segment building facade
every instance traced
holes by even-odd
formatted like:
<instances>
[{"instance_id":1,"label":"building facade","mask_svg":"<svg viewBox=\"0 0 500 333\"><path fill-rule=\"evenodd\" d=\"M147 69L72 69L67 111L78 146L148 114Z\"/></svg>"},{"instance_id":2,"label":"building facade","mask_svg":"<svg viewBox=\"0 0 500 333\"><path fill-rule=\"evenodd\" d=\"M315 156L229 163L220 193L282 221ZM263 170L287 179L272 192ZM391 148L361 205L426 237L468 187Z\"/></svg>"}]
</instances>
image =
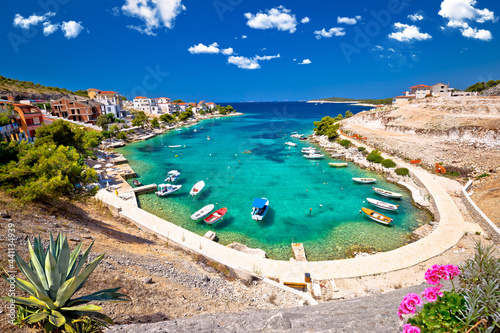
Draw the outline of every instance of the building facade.
<instances>
[{"instance_id":1,"label":"building facade","mask_svg":"<svg viewBox=\"0 0 500 333\"><path fill-rule=\"evenodd\" d=\"M158 107L159 107L161 112L164 113L172 114L173 113L171 99L169 98L163 97L159 97L161 98L157 98Z\"/></svg>"},{"instance_id":2,"label":"building facade","mask_svg":"<svg viewBox=\"0 0 500 333\"><path fill-rule=\"evenodd\" d=\"M20 130L15 113L12 109L13 107L13 103L7 100L0 100L0 114L6 115L6 117L1 117L4 119L0 119L0 141L18 141L19 139Z\"/></svg>"},{"instance_id":3,"label":"building facade","mask_svg":"<svg viewBox=\"0 0 500 333\"><path fill-rule=\"evenodd\" d=\"M123 109L122 99L120 94L116 92L110 91L99 91L96 97L96 101L104 105L104 114L114 114L115 117L121 119L127 117L127 111Z\"/></svg>"},{"instance_id":4,"label":"building facade","mask_svg":"<svg viewBox=\"0 0 500 333\"><path fill-rule=\"evenodd\" d=\"M52 111L52 115L60 118L87 123L95 124L97 117L105 112L104 104L92 100L77 96L66 96L51 103Z\"/></svg>"},{"instance_id":5,"label":"building facade","mask_svg":"<svg viewBox=\"0 0 500 333\"><path fill-rule=\"evenodd\" d=\"M161 112L158 106L157 100L155 99L148 98L146 97L138 96L134 98L133 103L133 108L139 111L142 111L146 113L153 114L161 114Z\"/></svg>"},{"instance_id":6,"label":"building facade","mask_svg":"<svg viewBox=\"0 0 500 333\"><path fill-rule=\"evenodd\" d=\"M14 109L17 114L16 115L17 122L19 125L21 132L25 133L29 139L35 137L35 133L36 129L40 127L44 124L42 112L38 107L30 105L13 103Z\"/></svg>"}]
</instances>

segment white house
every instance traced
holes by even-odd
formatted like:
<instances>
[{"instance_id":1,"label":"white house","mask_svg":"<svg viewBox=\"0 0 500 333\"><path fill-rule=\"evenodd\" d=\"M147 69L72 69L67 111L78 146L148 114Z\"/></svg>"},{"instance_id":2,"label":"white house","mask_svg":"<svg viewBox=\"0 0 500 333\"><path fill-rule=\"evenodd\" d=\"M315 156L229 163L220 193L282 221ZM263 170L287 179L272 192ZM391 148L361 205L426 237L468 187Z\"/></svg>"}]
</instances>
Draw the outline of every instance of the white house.
<instances>
[{"instance_id":1,"label":"white house","mask_svg":"<svg viewBox=\"0 0 500 333\"><path fill-rule=\"evenodd\" d=\"M439 83L432 85L431 88L431 94L436 97L448 97L452 96L452 93L454 89L449 87L449 84Z\"/></svg>"},{"instance_id":2,"label":"white house","mask_svg":"<svg viewBox=\"0 0 500 333\"><path fill-rule=\"evenodd\" d=\"M172 107L172 103L170 98L162 97L156 99L159 107L162 113L166 113L171 114L173 113Z\"/></svg>"},{"instance_id":3,"label":"white house","mask_svg":"<svg viewBox=\"0 0 500 333\"><path fill-rule=\"evenodd\" d=\"M161 112L158 106L157 100L148 98L146 97L138 96L134 98L133 103L133 108L140 111L151 114L161 114Z\"/></svg>"},{"instance_id":4,"label":"white house","mask_svg":"<svg viewBox=\"0 0 500 333\"><path fill-rule=\"evenodd\" d=\"M110 113L114 114L116 118L125 118L127 115L127 111L123 109L122 99L120 94L112 91L99 91L96 95L96 100L104 105L104 114L110 114Z\"/></svg>"}]
</instances>

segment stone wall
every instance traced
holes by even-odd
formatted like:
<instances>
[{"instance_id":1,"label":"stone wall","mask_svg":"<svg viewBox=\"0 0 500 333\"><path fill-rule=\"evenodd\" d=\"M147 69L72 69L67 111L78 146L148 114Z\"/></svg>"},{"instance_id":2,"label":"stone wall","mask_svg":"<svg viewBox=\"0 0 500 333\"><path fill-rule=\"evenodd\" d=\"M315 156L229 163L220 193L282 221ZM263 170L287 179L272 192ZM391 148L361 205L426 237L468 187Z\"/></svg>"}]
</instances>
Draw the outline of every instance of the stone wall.
<instances>
[{"instance_id":1,"label":"stone wall","mask_svg":"<svg viewBox=\"0 0 500 333\"><path fill-rule=\"evenodd\" d=\"M500 229L486 216L474 202L470 197L467 192L473 184L471 179L463 188L460 195L464 203L475 220L488 234L495 243L495 244L500 245Z\"/></svg>"}]
</instances>

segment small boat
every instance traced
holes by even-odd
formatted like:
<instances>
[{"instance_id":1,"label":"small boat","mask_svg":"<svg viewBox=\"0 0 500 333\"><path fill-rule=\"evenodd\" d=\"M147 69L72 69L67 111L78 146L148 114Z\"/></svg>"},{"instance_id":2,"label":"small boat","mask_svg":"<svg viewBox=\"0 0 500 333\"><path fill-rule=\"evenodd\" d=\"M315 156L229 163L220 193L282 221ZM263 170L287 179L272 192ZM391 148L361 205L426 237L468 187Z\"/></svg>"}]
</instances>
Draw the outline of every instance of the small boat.
<instances>
[{"instance_id":1,"label":"small boat","mask_svg":"<svg viewBox=\"0 0 500 333\"><path fill-rule=\"evenodd\" d=\"M323 154L319 154L314 152L312 152L307 155L303 155L304 158L309 159L321 159L325 156Z\"/></svg>"},{"instance_id":2,"label":"small boat","mask_svg":"<svg viewBox=\"0 0 500 333\"><path fill-rule=\"evenodd\" d=\"M300 137L299 140L302 141L306 141L309 140L305 137Z\"/></svg>"},{"instance_id":3,"label":"small boat","mask_svg":"<svg viewBox=\"0 0 500 333\"><path fill-rule=\"evenodd\" d=\"M180 148L183 146L179 145L170 145L167 147L172 148Z\"/></svg>"},{"instance_id":4,"label":"small boat","mask_svg":"<svg viewBox=\"0 0 500 333\"><path fill-rule=\"evenodd\" d=\"M303 134L299 134L296 132L292 132L291 135L292 139L293 138L299 139L304 136Z\"/></svg>"},{"instance_id":5,"label":"small boat","mask_svg":"<svg viewBox=\"0 0 500 333\"><path fill-rule=\"evenodd\" d=\"M181 185L161 184L159 185L158 186L158 190L156 193L155 191L156 195L162 197L170 194L179 190L182 186L183 185Z\"/></svg>"},{"instance_id":6,"label":"small boat","mask_svg":"<svg viewBox=\"0 0 500 333\"><path fill-rule=\"evenodd\" d=\"M317 152L317 149L313 147L304 147L306 148L302 148L301 151L304 154L308 154L312 152L315 153L313 152Z\"/></svg>"},{"instance_id":7,"label":"small boat","mask_svg":"<svg viewBox=\"0 0 500 333\"><path fill-rule=\"evenodd\" d=\"M390 225L393 221L393 219L386 216L370 209L362 207L361 209L366 215L368 217L374 221L385 225Z\"/></svg>"},{"instance_id":8,"label":"small boat","mask_svg":"<svg viewBox=\"0 0 500 333\"><path fill-rule=\"evenodd\" d=\"M388 191L380 188L372 187L373 191L374 191L378 194L389 198L399 199L402 198L402 194L395 192Z\"/></svg>"},{"instance_id":9,"label":"small boat","mask_svg":"<svg viewBox=\"0 0 500 333\"><path fill-rule=\"evenodd\" d=\"M180 172L177 170L172 170L168 172L167 177L165 180L165 182L175 182L180 176Z\"/></svg>"},{"instance_id":10,"label":"small boat","mask_svg":"<svg viewBox=\"0 0 500 333\"><path fill-rule=\"evenodd\" d=\"M298 145L296 143L290 142L285 142L285 145L287 145L292 147L296 147Z\"/></svg>"},{"instance_id":11,"label":"small boat","mask_svg":"<svg viewBox=\"0 0 500 333\"><path fill-rule=\"evenodd\" d=\"M340 158L345 156L345 154L331 154L331 157L334 158Z\"/></svg>"},{"instance_id":12,"label":"small boat","mask_svg":"<svg viewBox=\"0 0 500 333\"><path fill-rule=\"evenodd\" d=\"M355 182L368 184L366 183L375 183L376 181L376 179L374 178L353 178L351 179Z\"/></svg>"},{"instance_id":13,"label":"small boat","mask_svg":"<svg viewBox=\"0 0 500 333\"><path fill-rule=\"evenodd\" d=\"M227 212L227 208L225 207L220 209L219 209L215 212L203 220L208 224L212 224L218 221L223 218L223 217Z\"/></svg>"},{"instance_id":14,"label":"small boat","mask_svg":"<svg viewBox=\"0 0 500 333\"><path fill-rule=\"evenodd\" d=\"M388 203L378 200L370 198L365 199L371 204L379 208L386 210L393 211L397 211L399 206L400 205L396 205Z\"/></svg>"},{"instance_id":15,"label":"small boat","mask_svg":"<svg viewBox=\"0 0 500 333\"><path fill-rule=\"evenodd\" d=\"M136 179L135 179L132 181L133 185L138 186L142 186L142 183Z\"/></svg>"},{"instance_id":16,"label":"small boat","mask_svg":"<svg viewBox=\"0 0 500 333\"><path fill-rule=\"evenodd\" d=\"M259 221L263 219L267 213L268 212L269 204L269 200L265 198L255 198L253 202L251 215L253 220Z\"/></svg>"},{"instance_id":17,"label":"small boat","mask_svg":"<svg viewBox=\"0 0 500 333\"><path fill-rule=\"evenodd\" d=\"M203 181L199 181L194 185L190 191L190 195L194 197L195 196L200 193L203 188L204 188L205 184L205 182Z\"/></svg>"},{"instance_id":18,"label":"small boat","mask_svg":"<svg viewBox=\"0 0 500 333\"><path fill-rule=\"evenodd\" d=\"M348 165L348 163L330 163L328 164L332 167L347 167Z\"/></svg>"},{"instance_id":19,"label":"small boat","mask_svg":"<svg viewBox=\"0 0 500 333\"><path fill-rule=\"evenodd\" d=\"M205 206L193 214L191 215L191 219L197 221L195 220L200 220L198 219L203 218L209 214L213 210L215 206L212 204L210 204Z\"/></svg>"}]
</instances>

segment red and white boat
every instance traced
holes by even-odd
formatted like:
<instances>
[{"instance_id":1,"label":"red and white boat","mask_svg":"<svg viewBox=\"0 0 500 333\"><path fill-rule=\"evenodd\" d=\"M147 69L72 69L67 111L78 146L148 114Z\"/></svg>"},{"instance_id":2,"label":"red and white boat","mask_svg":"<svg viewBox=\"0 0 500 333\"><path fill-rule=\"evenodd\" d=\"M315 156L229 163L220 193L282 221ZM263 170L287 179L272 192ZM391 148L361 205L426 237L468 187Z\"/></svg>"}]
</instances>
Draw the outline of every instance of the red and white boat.
<instances>
[{"instance_id":1,"label":"red and white boat","mask_svg":"<svg viewBox=\"0 0 500 333\"><path fill-rule=\"evenodd\" d=\"M227 208L226 207L219 209L203 220L208 224L212 224L218 221L223 218L223 217L227 212Z\"/></svg>"}]
</instances>

